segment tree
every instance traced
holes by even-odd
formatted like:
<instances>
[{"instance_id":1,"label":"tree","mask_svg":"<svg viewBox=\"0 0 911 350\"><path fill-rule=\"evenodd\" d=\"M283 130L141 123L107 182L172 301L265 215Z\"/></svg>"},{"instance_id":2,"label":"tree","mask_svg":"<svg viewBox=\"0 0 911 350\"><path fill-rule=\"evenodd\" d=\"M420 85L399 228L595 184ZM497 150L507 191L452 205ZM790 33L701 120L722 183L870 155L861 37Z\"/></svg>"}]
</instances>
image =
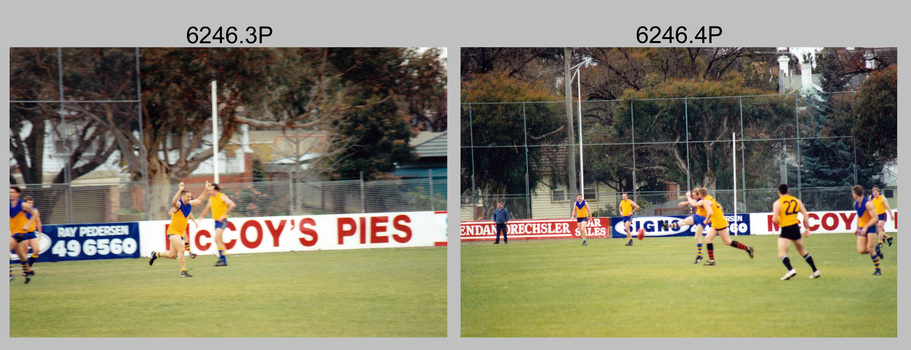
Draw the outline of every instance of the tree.
<instances>
[{"instance_id":1,"label":"tree","mask_svg":"<svg viewBox=\"0 0 911 350\"><path fill-rule=\"evenodd\" d=\"M850 137L850 123L846 122L854 114L850 94L820 94L815 92L802 93L800 98L804 107L799 114L801 125L801 136L807 138L801 141L800 156L801 186L806 187L849 187L856 183L855 178L856 165L855 160L855 150L853 139L840 137Z\"/></svg>"},{"instance_id":2,"label":"tree","mask_svg":"<svg viewBox=\"0 0 911 350\"><path fill-rule=\"evenodd\" d=\"M11 50L11 101L52 101L61 99L60 93L58 63L65 67L62 90L66 104L29 102L11 104L10 139L11 156L22 175L25 183L42 183L45 168L44 159L45 137L52 136L66 156L63 165L51 182L60 183L77 178L94 170L106 162L116 149L116 144L111 141L114 130L132 130L136 125L138 108L134 104L122 103L87 103L79 101L120 100L136 100L135 53L129 49L62 49L59 58L56 49L18 48ZM51 135L44 134L49 130L53 130ZM15 180L11 175L10 182L15 184Z\"/></svg>"},{"instance_id":3,"label":"tree","mask_svg":"<svg viewBox=\"0 0 911 350\"><path fill-rule=\"evenodd\" d=\"M882 164L895 161L897 156L897 66L890 66L880 71L872 73L862 84L856 96L856 104L857 118L853 124L852 133L856 136L859 152L858 157L866 158L876 163Z\"/></svg>"},{"instance_id":4,"label":"tree","mask_svg":"<svg viewBox=\"0 0 911 350\"><path fill-rule=\"evenodd\" d=\"M324 161L326 175L332 179L357 179L362 171L367 179L391 178L390 173L395 170L395 163L413 161L412 147L408 144L413 132L430 127L445 127L445 123L439 120L446 115L438 109L445 93L445 70L439 59L439 51L433 48L420 53L415 50L404 48L381 48L361 49L340 48L330 50L328 57L330 62L340 69L346 67L340 81L350 85L347 103L360 107L343 111L327 126L330 136L329 156Z\"/></svg>"},{"instance_id":5,"label":"tree","mask_svg":"<svg viewBox=\"0 0 911 350\"><path fill-rule=\"evenodd\" d=\"M70 181L94 169L117 151L134 178L148 177L152 187L150 212L161 216L171 194L167 185L181 181L213 155L210 96L209 87L212 80L218 81L219 149L223 149L240 123L260 128L281 128L313 131L321 130L350 111L394 101L398 109L423 112L417 118L434 127L446 127L440 118L445 72L433 49L420 56L409 49L339 49L317 48L280 49L192 49L150 48L140 50L141 75L136 77L136 49L78 49L63 49L65 112L58 112L59 104L11 103L11 155L27 182L40 183L44 169L41 161L46 129L57 132L62 143L67 146L71 179L59 174L54 182ZM11 53L11 97L14 101L59 100L58 61L55 49L13 49ZM136 104L118 103L103 104L78 102L88 100L137 100L137 78L142 86L141 121ZM62 117L68 130L60 130L57 123ZM408 102L426 101L427 105L409 106ZM357 106L353 101L369 101Z\"/></svg>"},{"instance_id":6,"label":"tree","mask_svg":"<svg viewBox=\"0 0 911 350\"><path fill-rule=\"evenodd\" d=\"M462 145L475 147L462 147L461 152L461 185L464 193L471 194L475 186L480 194L502 200L506 195L532 193L544 179L547 165L541 165L545 153L564 147L534 147L538 145L556 144L565 140L561 132L566 125L561 110L564 104L533 103L541 101L554 101L560 98L549 93L542 84L525 83L504 74L490 73L462 83L461 100L469 105L463 107L461 126ZM510 202L515 213L526 212L525 200ZM524 102L530 103L499 103L503 101ZM527 143L532 147L524 147L527 133ZM493 206L488 206L487 210L491 211ZM554 163L554 167L563 167Z\"/></svg>"},{"instance_id":7,"label":"tree","mask_svg":"<svg viewBox=\"0 0 911 350\"><path fill-rule=\"evenodd\" d=\"M500 47L498 48L462 48L460 57L462 82L469 81L486 74L492 73L531 83L541 83L552 87L547 89L553 93L559 93L556 86L551 84L564 75L561 68L563 57L563 48L510 48Z\"/></svg>"},{"instance_id":8,"label":"tree","mask_svg":"<svg viewBox=\"0 0 911 350\"><path fill-rule=\"evenodd\" d=\"M877 62L878 69L865 66L863 54L870 51L826 48L819 59L822 86L832 89L851 87L853 79L864 74L870 74L861 84L857 94L811 94L804 97L806 108L801 115L804 125L804 136L824 138L805 140L802 146L802 183L806 186L817 186L821 187L861 185L868 188L874 185L884 186L876 176L886 164L897 159L897 133L896 66L889 64L889 57L867 56Z\"/></svg>"},{"instance_id":9,"label":"tree","mask_svg":"<svg viewBox=\"0 0 911 350\"><path fill-rule=\"evenodd\" d=\"M723 96L762 95L764 91L746 87L738 74L730 73L721 81L670 80L642 90L627 90L613 115L621 116L603 127L610 131L603 133L589 133L593 138L592 143L630 142L631 107L635 122L637 180L635 185L629 178L634 170L630 154L614 152L611 157L595 158L606 163L597 165L592 169L620 169L606 175L591 174L607 185L623 191L640 190L643 184L652 187L661 182L687 183L687 172L695 183L714 190L719 182L733 183L730 142L732 133L740 133L741 104L743 108L744 130L748 138L758 139L781 135L789 128L788 117L793 118L793 106L781 97L759 98L710 98ZM766 175L775 165L764 152L743 152L753 158L745 159L746 163L755 164L751 171ZM743 142L740 147L756 147L762 144ZM689 147L689 161L687 161L687 147ZM684 143L688 140L699 142ZM680 98L692 98L685 101Z\"/></svg>"},{"instance_id":10,"label":"tree","mask_svg":"<svg viewBox=\"0 0 911 350\"><path fill-rule=\"evenodd\" d=\"M135 132L138 127L138 103L102 103L98 101L125 100L137 100L136 49L66 48L62 49L30 48L15 48L10 50L10 101L31 101L10 103L10 183L18 182L12 175L18 169L27 185L44 183L44 172L56 172L50 182L58 184L72 181L112 161L112 156L118 148L114 135ZM63 203L58 198L64 194L64 187L54 186L41 193L43 203ZM44 160L49 157L57 158L58 169L49 168ZM57 207L53 206L44 209L43 215L51 217ZM54 145L54 154L45 154L45 147L48 143ZM57 102L38 102L34 101L61 101Z\"/></svg>"},{"instance_id":11,"label":"tree","mask_svg":"<svg viewBox=\"0 0 911 350\"><path fill-rule=\"evenodd\" d=\"M815 70L820 74L823 91L832 92L855 90L862 81L862 77L874 72L893 66L897 63L897 51L893 48L836 48L831 47L822 49L816 56L817 64Z\"/></svg>"},{"instance_id":12,"label":"tree","mask_svg":"<svg viewBox=\"0 0 911 350\"><path fill-rule=\"evenodd\" d=\"M366 180L371 180L387 178L388 174L395 170L395 163L414 161L413 149L408 143L412 135L407 116L394 100L363 93L353 97L353 104L362 105L373 104L368 107L347 112L339 118L332 121L329 126L332 131L330 137L331 141L326 159L330 166L326 168L326 174L331 180L346 179L358 179L362 171ZM374 104L376 100L386 99L384 103Z\"/></svg>"},{"instance_id":13,"label":"tree","mask_svg":"<svg viewBox=\"0 0 911 350\"><path fill-rule=\"evenodd\" d=\"M411 121L411 125L419 130L438 131L447 131L448 119L446 99L447 94L446 90L447 72L440 58L440 50L436 48L430 48L422 53L412 50L405 50L402 55L404 60L402 67L404 71L402 80L409 83L399 84L401 91L397 92L405 97L404 101Z\"/></svg>"},{"instance_id":14,"label":"tree","mask_svg":"<svg viewBox=\"0 0 911 350\"><path fill-rule=\"evenodd\" d=\"M594 59L595 65L589 67L583 76L584 90L590 91L589 100L619 100L627 89L641 90L662 82L684 79L719 81L729 72L738 72L744 80L744 86L764 90L774 91L770 68L776 66L777 55L769 55L776 50L772 48L749 48L739 47L693 48L583 48L578 50Z\"/></svg>"},{"instance_id":15,"label":"tree","mask_svg":"<svg viewBox=\"0 0 911 350\"><path fill-rule=\"evenodd\" d=\"M211 144L206 136L211 132L207 122L210 111L207 86L212 79L219 82L219 113L222 131L218 142L221 149L240 123L261 128L286 128L316 131L325 128L359 110L394 101L398 103L396 90L410 85L410 77L402 75L405 49L296 48L292 49L155 49L143 55L143 99L148 125L144 139L149 151L149 175L153 183L175 183L197 168L200 162L212 156ZM177 156L171 161L165 152L168 138L175 140ZM350 148L336 147L328 154L346 154L345 159L358 159L357 153L349 154ZM336 146L354 147L363 146L375 140L359 139L359 143L335 142ZM240 106L245 106L243 115L237 112ZM359 169L372 174L375 169ZM158 195L165 199L168 193L162 192Z\"/></svg>"}]
</instances>

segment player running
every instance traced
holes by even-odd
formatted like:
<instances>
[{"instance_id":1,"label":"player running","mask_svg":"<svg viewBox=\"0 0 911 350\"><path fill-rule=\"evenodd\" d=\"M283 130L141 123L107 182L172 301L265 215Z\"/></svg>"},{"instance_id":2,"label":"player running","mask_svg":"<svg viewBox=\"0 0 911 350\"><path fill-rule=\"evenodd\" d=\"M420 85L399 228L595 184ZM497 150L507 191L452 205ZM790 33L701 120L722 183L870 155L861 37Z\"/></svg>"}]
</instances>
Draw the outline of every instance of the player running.
<instances>
[{"instance_id":1,"label":"player running","mask_svg":"<svg viewBox=\"0 0 911 350\"><path fill-rule=\"evenodd\" d=\"M772 212L772 222L779 225L781 230L778 242L778 257L789 271L780 280L788 280L796 275L796 271L791 265L790 260L786 255L790 247L792 240L798 252L812 268L813 272L809 277L813 279L820 277L820 273L816 267L810 254L805 250L800 231L800 223L797 217L799 213L803 215L803 219L804 237L808 237L810 233L808 225L808 214L802 201L788 194L788 186L785 184L780 184L778 190L779 199L773 203Z\"/></svg>"},{"instance_id":2,"label":"player running","mask_svg":"<svg viewBox=\"0 0 911 350\"><path fill-rule=\"evenodd\" d=\"M184 249L180 249L183 244L184 231L186 230L188 223L188 219L192 209L192 205L200 205L208 196L209 184L207 180L204 190L197 199L193 199L190 190L184 190L184 184L182 181L178 186L178 191L172 199L172 206L178 210L171 215L171 223L167 230L167 235L170 245L170 250L167 252L152 252L149 264L151 266L157 258L162 257L172 259L177 259L180 265L182 277L193 277L187 271L184 256Z\"/></svg>"},{"instance_id":3,"label":"player running","mask_svg":"<svg viewBox=\"0 0 911 350\"><path fill-rule=\"evenodd\" d=\"M721 237L725 245L731 246L746 251L752 260L754 256L754 248L730 239L728 228L728 223L723 214L721 206L715 201L713 197L707 194L707 189L703 188L696 189L697 198L702 199L702 205L706 211L706 218L703 223L711 226L706 237L706 243L709 259L704 265L711 266L715 265L713 246L712 241L716 234Z\"/></svg>"},{"instance_id":4,"label":"player running","mask_svg":"<svg viewBox=\"0 0 911 350\"><path fill-rule=\"evenodd\" d=\"M195 259L197 255L191 251L190 246L190 242L191 238L189 232L185 232L187 237L182 237L184 240L184 252L185 256L189 256L191 259ZM192 213L189 213L188 219L193 221L195 227L199 227L198 222ZM172 206L169 210L168 215L171 216L178 210Z\"/></svg>"},{"instance_id":5,"label":"player running","mask_svg":"<svg viewBox=\"0 0 911 350\"><path fill-rule=\"evenodd\" d=\"M32 215L26 212L26 216L30 219L31 224L23 236L23 241L19 243L20 247L27 257L27 263L32 275L34 275L34 271L31 268L38 257L40 252L40 232L42 232L42 224L39 210L35 208L34 199L30 195L23 198L26 203L34 209L35 215L35 220L31 222ZM31 254L27 254L30 247L32 251Z\"/></svg>"},{"instance_id":6,"label":"player running","mask_svg":"<svg viewBox=\"0 0 911 350\"><path fill-rule=\"evenodd\" d=\"M875 268L873 275L877 276L881 275L880 263L881 255L880 249L877 245L876 233L874 228L878 220L873 203L865 196L863 188L859 185L852 186L852 196L855 202L854 206L858 219L858 229L855 234L857 237L857 249L860 254L870 254L871 259L874 264Z\"/></svg>"},{"instance_id":7,"label":"player running","mask_svg":"<svg viewBox=\"0 0 911 350\"><path fill-rule=\"evenodd\" d=\"M626 246L632 246L633 242L630 229L631 223L631 215L640 209L638 204L628 198L628 193L622 193L622 199L619 205L619 211L622 217L622 221L624 225L625 232L628 239Z\"/></svg>"},{"instance_id":8,"label":"player running","mask_svg":"<svg viewBox=\"0 0 911 350\"><path fill-rule=\"evenodd\" d=\"M214 193L210 198L200 217L204 217L211 208L212 215L215 220L215 242L218 248L218 260L214 266L227 266L226 258L225 254L226 250L226 246L223 239L223 232L227 226L227 221L228 215L237 205L227 196L220 192L220 188L218 184L213 183L211 186Z\"/></svg>"},{"instance_id":9,"label":"player running","mask_svg":"<svg viewBox=\"0 0 911 350\"><path fill-rule=\"evenodd\" d=\"M870 199L872 202L878 218L876 228L878 235L878 248L880 248L880 258L883 258L881 251L883 241L885 240L891 248L893 238L885 232L884 227L887 220L887 210L889 216L893 216L892 211L885 197L880 192L879 186L873 186L872 189Z\"/></svg>"},{"instance_id":10,"label":"player running","mask_svg":"<svg viewBox=\"0 0 911 350\"><path fill-rule=\"evenodd\" d=\"M703 243L702 239L705 226L704 222L706 218L706 210L701 204L701 199L697 199L690 191L686 192L687 201L679 202L678 206L682 207L687 205L696 208L696 212L683 220L671 223L670 227L674 229L680 229L681 226L687 226L696 225L695 239L697 246L697 256L693 264L698 264L703 259L702 252Z\"/></svg>"},{"instance_id":11,"label":"player running","mask_svg":"<svg viewBox=\"0 0 911 350\"><path fill-rule=\"evenodd\" d=\"M582 245L585 246L587 245L586 235L587 231L586 228L588 219L591 215L591 211L581 195L583 194L577 194L577 200L573 206L571 215L571 219L575 218L577 222L580 232L581 236L583 240Z\"/></svg>"},{"instance_id":12,"label":"player running","mask_svg":"<svg viewBox=\"0 0 911 350\"><path fill-rule=\"evenodd\" d=\"M35 273L28 267L26 254L20 247L19 243L24 240L24 235L33 223L38 217L38 213L34 210L32 206L25 202L20 198L21 194L21 189L17 186L10 186L10 229L11 233L10 240L10 253L15 252L19 257L21 266L23 271L22 273L25 278L25 284L29 283L31 277ZM13 272L13 266L12 259L10 259L10 281L14 279ZM25 214L31 214L30 218Z\"/></svg>"}]
</instances>

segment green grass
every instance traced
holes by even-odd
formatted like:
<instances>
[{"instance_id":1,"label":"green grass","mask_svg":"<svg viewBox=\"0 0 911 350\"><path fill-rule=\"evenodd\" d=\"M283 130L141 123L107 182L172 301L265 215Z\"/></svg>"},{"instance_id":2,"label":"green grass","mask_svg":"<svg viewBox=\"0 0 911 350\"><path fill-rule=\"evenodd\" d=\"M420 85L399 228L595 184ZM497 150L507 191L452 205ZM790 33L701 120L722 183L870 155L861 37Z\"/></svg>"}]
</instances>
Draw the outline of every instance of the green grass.
<instances>
[{"instance_id":1,"label":"green grass","mask_svg":"<svg viewBox=\"0 0 911 350\"><path fill-rule=\"evenodd\" d=\"M228 257L229 266L216 268L214 256L201 256L194 260L187 259L192 278L180 278L177 260L159 259L150 268L147 258L48 263L35 264L36 277L27 285L21 276L10 282L10 337L446 337L446 248L404 248L398 249L346 250L232 255Z\"/></svg>"},{"instance_id":2,"label":"green grass","mask_svg":"<svg viewBox=\"0 0 911 350\"><path fill-rule=\"evenodd\" d=\"M583 248L580 240L545 240L511 241L509 245L484 243L466 243L461 246L461 337L897 337L897 309L896 246L884 247L883 276L870 276L874 269L869 255L857 254L854 236L847 234L818 234L804 240L822 275L820 279L809 279L812 270L792 246L789 256L798 274L788 282L779 279L787 271L777 257L777 236L734 237L738 241L756 247L756 258L751 260L744 251L723 245L719 237L715 239L716 266L693 265L696 249L693 237L651 238L635 242L633 247L624 247L625 239L595 239Z\"/></svg>"}]
</instances>

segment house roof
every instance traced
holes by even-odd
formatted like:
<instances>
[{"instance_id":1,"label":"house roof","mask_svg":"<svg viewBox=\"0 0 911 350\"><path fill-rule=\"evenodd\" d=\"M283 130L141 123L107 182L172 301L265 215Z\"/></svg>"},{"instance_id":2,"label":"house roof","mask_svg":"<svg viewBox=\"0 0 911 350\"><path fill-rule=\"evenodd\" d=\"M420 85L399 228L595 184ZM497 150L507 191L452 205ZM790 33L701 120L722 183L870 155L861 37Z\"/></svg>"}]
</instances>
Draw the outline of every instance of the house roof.
<instances>
[{"instance_id":1,"label":"house roof","mask_svg":"<svg viewBox=\"0 0 911 350\"><path fill-rule=\"evenodd\" d=\"M438 157L447 157L447 132L422 132L410 140L415 149L415 152L419 158Z\"/></svg>"}]
</instances>

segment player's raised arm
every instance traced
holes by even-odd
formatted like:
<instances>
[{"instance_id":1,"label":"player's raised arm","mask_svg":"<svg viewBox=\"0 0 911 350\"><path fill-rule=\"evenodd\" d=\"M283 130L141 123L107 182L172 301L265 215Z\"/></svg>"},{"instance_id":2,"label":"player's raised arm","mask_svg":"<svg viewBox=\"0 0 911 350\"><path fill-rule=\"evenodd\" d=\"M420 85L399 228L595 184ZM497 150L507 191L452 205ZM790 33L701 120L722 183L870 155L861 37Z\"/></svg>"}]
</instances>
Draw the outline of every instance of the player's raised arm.
<instances>
[{"instance_id":1,"label":"player's raised arm","mask_svg":"<svg viewBox=\"0 0 911 350\"><path fill-rule=\"evenodd\" d=\"M678 206L684 206L689 205L693 207L695 207L699 206L698 202L692 198L692 193L689 191L686 192L687 201L678 203Z\"/></svg>"},{"instance_id":2,"label":"player's raised arm","mask_svg":"<svg viewBox=\"0 0 911 350\"><path fill-rule=\"evenodd\" d=\"M180 196L183 191L185 186L183 182L179 182L178 188L177 192L173 198L172 201L172 206L176 208L179 207L178 202L180 200Z\"/></svg>"},{"instance_id":3,"label":"player's raised arm","mask_svg":"<svg viewBox=\"0 0 911 350\"><path fill-rule=\"evenodd\" d=\"M203 202L208 196L209 187L211 186L209 182L207 181L206 181L204 189L197 199L194 199L190 200L190 204L193 205L199 205L203 203Z\"/></svg>"}]
</instances>

